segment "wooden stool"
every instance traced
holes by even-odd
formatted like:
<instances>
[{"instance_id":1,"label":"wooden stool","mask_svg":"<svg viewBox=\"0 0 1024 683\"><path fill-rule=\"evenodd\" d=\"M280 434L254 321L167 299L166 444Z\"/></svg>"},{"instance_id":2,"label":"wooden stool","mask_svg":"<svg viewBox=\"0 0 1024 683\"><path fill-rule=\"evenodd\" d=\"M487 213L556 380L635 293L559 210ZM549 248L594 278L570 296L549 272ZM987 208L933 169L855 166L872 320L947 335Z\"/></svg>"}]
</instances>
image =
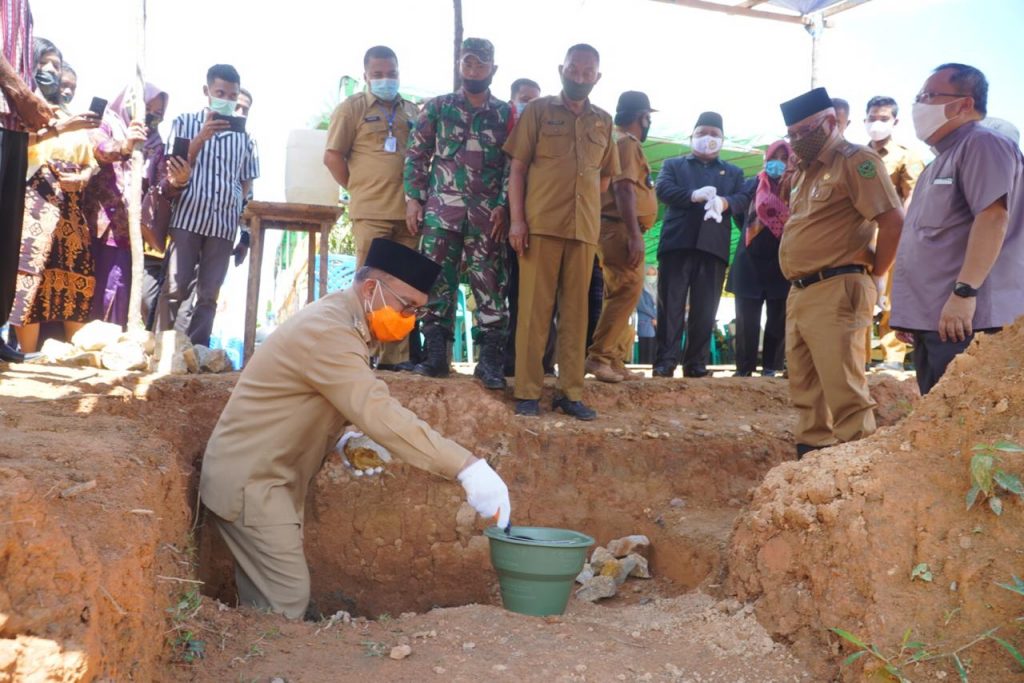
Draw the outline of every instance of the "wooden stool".
<instances>
[{"instance_id":1,"label":"wooden stool","mask_svg":"<svg viewBox=\"0 0 1024 683\"><path fill-rule=\"evenodd\" d=\"M328 247L330 232L343 211L343 207L257 201L250 201L241 219L250 227L250 260L245 315L243 363L247 363L255 348L255 336L263 251L263 231L271 229L305 232L309 235L307 273L307 303L314 301L314 290L317 234L319 234L320 255L319 272L319 296L327 295Z\"/></svg>"}]
</instances>

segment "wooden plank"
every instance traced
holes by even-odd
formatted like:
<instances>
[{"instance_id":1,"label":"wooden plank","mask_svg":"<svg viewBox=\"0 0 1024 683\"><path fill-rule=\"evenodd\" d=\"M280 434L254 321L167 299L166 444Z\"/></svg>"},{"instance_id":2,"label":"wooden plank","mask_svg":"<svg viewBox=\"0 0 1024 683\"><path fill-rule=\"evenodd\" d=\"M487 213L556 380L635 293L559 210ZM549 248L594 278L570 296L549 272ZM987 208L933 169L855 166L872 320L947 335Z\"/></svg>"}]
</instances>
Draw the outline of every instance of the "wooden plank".
<instances>
[{"instance_id":1,"label":"wooden plank","mask_svg":"<svg viewBox=\"0 0 1024 683\"><path fill-rule=\"evenodd\" d=\"M320 256L320 275L319 294L321 298L327 295L328 289L329 242L329 238L333 223L326 222L321 225L319 250ZM314 235L310 234L311 240Z\"/></svg>"},{"instance_id":2,"label":"wooden plank","mask_svg":"<svg viewBox=\"0 0 1024 683\"><path fill-rule=\"evenodd\" d=\"M249 220L250 228L250 238L249 271L246 296L246 303L243 348L243 365L248 362L254 352L256 323L258 311L259 292L262 262L263 240L261 220L258 216L254 216Z\"/></svg>"},{"instance_id":3,"label":"wooden plank","mask_svg":"<svg viewBox=\"0 0 1024 683\"><path fill-rule=\"evenodd\" d=\"M313 302L314 298L314 294L316 257L316 237L315 233L307 231L308 244L307 277L307 304Z\"/></svg>"}]
</instances>

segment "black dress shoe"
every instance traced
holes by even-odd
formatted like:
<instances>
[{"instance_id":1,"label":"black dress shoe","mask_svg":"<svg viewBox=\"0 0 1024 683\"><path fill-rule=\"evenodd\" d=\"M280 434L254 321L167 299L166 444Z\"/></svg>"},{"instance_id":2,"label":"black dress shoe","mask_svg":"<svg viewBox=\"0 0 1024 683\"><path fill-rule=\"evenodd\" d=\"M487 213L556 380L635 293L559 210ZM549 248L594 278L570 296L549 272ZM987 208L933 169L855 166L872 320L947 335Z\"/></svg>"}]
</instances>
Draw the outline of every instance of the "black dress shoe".
<instances>
[{"instance_id":1,"label":"black dress shoe","mask_svg":"<svg viewBox=\"0 0 1024 683\"><path fill-rule=\"evenodd\" d=\"M752 377L752 372L748 371L736 371L733 376L736 377Z\"/></svg>"},{"instance_id":2,"label":"black dress shoe","mask_svg":"<svg viewBox=\"0 0 1024 683\"><path fill-rule=\"evenodd\" d=\"M708 376L712 373L705 368L689 368L691 369L684 368L683 373L683 377L694 378L703 378Z\"/></svg>"},{"instance_id":3,"label":"black dress shoe","mask_svg":"<svg viewBox=\"0 0 1024 683\"><path fill-rule=\"evenodd\" d=\"M415 364L410 361L405 361L397 364L378 364L376 368L378 370L394 372L414 372Z\"/></svg>"},{"instance_id":4,"label":"black dress shoe","mask_svg":"<svg viewBox=\"0 0 1024 683\"><path fill-rule=\"evenodd\" d=\"M21 363L39 355L40 354L25 354L15 350L6 344L7 343L0 342L0 361L11 363Z\"/></svg>"},{"instance_id":5,"label":"black dress shoe","mask_svg":"<svg viewBox=\"0 0 1024 683\"><path fill-rule=\"evenodd\" d=\"M803 456L809 453L822 448L823 447L813 446L804 444L796 443L797 461L801 460Z\"/></svg>"},{"instance_id":6,"label":"black dress shoe","mask_svg":"<svg viewBox=\"0 0 1024 683\"><path fill-rule=\"evenodd\" d=\"M761 377L776 377L778 371L771 369L764 369L761 373Z\"/></svg>"},{"instance_id":7,"label":"black dress shoe","mask_svg":"<svg viewBox=\"0 0 1024 683\"><path fill-rule=\"evenodd\" d=\"M675 372L674 368L670 368L665 366L661 366L655 365L652 369L652 376L662 378L672 378Z\"/></svg>"},{"instance_id":8,"label":"black dress shoe","mask_svg":"<svg viewBox=\"0 0 1024 683\"><path fill-rule=\"evenodd\" d=\"M582 421L593 421L597 416L597 412L588 407L580 401L573 401L564 396L554 398L552 405L553 410L560 410L566 414Z\"/></svg>"},{"instance_id":9,"label":"black dress shoe","mask_svg":"<svg viewBox=\"0 0 1024 683\"><path fill-rule=\"evenodd\" d=\"M515 409L515 413L517 416L530 417L538 417L540 413L539 404L539 400L533 399L525 399L523 400L518 400Z\"/></svg>"}]
</instances>

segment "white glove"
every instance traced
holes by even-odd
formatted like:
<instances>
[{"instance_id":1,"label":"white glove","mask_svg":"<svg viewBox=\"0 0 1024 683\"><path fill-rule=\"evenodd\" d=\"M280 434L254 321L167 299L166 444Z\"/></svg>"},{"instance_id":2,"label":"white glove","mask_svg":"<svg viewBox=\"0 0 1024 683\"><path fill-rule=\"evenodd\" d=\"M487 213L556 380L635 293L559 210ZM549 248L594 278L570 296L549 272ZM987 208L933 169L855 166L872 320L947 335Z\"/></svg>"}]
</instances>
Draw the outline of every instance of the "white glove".
<instances>
[{"instance_id":1,"label":"white glove","mask_svg":"<svg viewBox=\"0 0 1024 683\"><path fill-rule=\"evenodd\" d=\"M336 445L335 449L345 466L351 470L353 475L357 477L366 476L371 476L382 473L384 469L383 464L392 462L390 452L385 448L360 432L352 431L344 434ZM367 449L374 452L375 456L366 457L365 451L360 454L361 458L358 462L352 462L345 450L346 443L354 453L356 448Z\"/></svg>"},{"instance_id":2,"label":"white glove","mask_svg":"<svg viewBox=\"0 0 1024 683\"><path fill-rule=\"evenodd\" d=\"M713 186L706 186L694 191L691 196L691 201L695 203L705 203L711 200L717 196L717 189Z\"/></svg>"},{"instance_id":3,"label":"white glove","mask_svg":"<svg viewBox=\"0 0 1024 683\"><path fill-rule=\"evenodd\" d=\"M721 197L715 196L708 201L705 205L706 209L704 220L713 220L720 224L723 219L723 213L725 209L724 203Z\"/></svg>"},{"instance_id":4,"label":"white glove","mask_svg":"<svg viewBox=\"0 0 1024 683\"><path fill-rule=\"evenodd\" d=\"M511 508L508 488L498 474L490 467L486 461L481 459L476 462L461 472L457 477L467 493L467 501L483 518L492 519L497 515L497 526L503 529L509 525Z\"/></svg>"}]
</instances>

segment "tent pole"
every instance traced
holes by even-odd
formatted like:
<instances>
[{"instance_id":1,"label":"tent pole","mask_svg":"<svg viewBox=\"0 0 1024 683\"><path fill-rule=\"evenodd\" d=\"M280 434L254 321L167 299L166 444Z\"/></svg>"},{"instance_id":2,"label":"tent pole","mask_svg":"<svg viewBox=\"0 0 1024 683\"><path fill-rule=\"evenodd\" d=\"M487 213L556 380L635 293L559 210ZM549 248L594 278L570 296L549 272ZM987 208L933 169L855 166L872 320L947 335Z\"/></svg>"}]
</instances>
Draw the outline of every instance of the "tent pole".
<instances>
[{"instance_id":1,"label":"tent pole","mask_svg":"<svg viewBox=\"0 0 1024 683\"><path fill-rule=\"evenodd\" d=\"M825 27L823 14L819 12L811 15L809 23L804 26L812 38L811 53L811 88L817 88L820 82L819 71L821 52L821 40Z\"/></svg>"}]
</instances>

